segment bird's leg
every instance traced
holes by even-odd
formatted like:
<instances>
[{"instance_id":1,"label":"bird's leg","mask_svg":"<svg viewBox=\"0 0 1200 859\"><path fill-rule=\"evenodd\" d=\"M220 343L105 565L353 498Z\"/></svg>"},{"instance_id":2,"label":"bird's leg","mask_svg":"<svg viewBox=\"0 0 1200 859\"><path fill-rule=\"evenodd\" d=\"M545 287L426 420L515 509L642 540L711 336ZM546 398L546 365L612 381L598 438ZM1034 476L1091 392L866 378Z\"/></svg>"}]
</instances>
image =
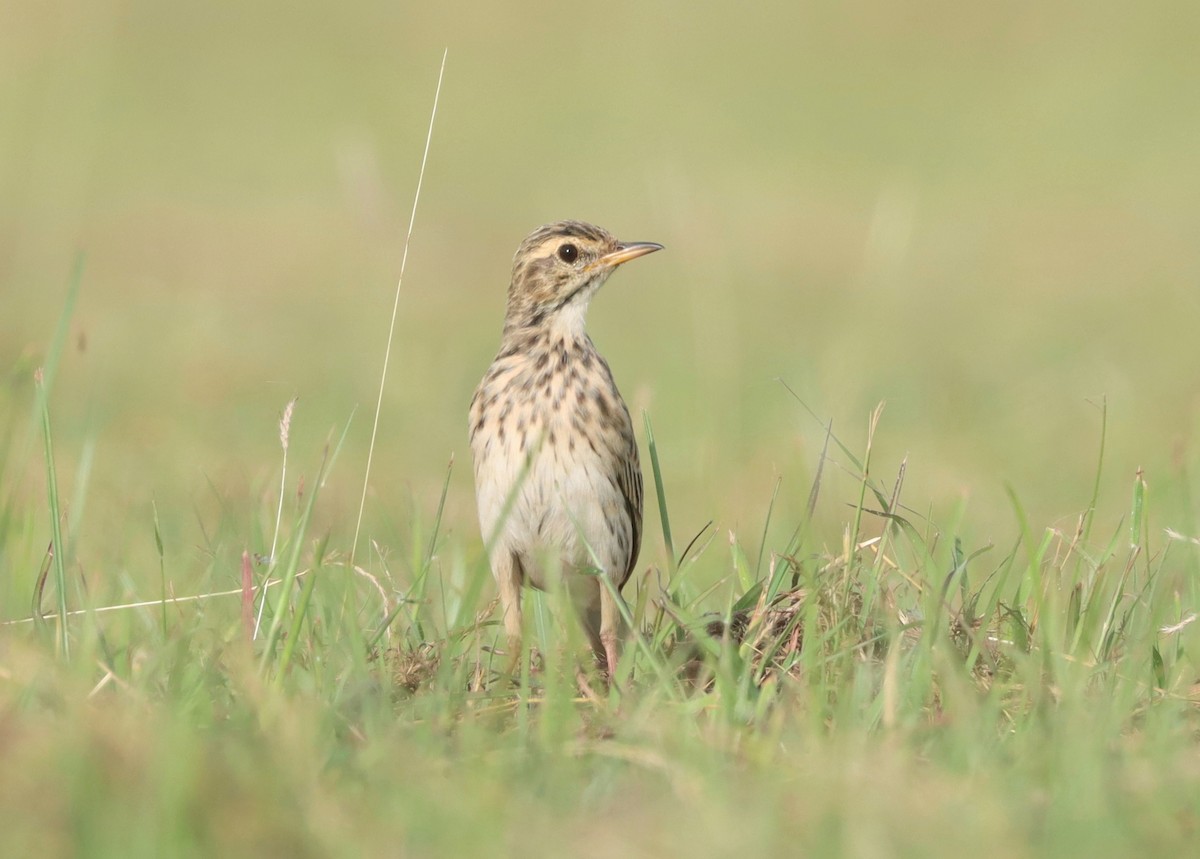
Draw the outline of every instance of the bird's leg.
<instances>
[{"instance_id":1,"label":"bird's leg","mask_svg":"<svg viewBox=\"0 0 1200 859\"><path fill-rule=\"evenodd\" d=\"M498 585L506 637L506 673L515 677L522 650L522 619L521 596L522 570L517 559L509 551L498 552L493 564L493 573Z\"/></svg>"},{"instance_id":2,"label":"bird's leg","mask_svg":"<svg viewBox=\"0 0 1200 859\"><path fill-rule=\"evenodd\" d=\"M620 619L620 614L617 600L621 599L619 593L609 586L609 582L600 582L600 618L599 639L604 652L608 678L611 682L615 676L618 652L617 648Z\"/></svg>"}]
</instances>

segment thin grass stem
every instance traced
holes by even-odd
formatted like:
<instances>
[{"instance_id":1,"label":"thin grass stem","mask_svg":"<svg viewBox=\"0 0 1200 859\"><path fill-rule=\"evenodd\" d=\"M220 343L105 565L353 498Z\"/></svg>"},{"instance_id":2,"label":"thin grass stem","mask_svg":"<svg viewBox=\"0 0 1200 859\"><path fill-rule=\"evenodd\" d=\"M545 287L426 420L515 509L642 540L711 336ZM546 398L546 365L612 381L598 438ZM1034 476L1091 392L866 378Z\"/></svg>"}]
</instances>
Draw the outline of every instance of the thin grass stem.
<instances>
[{"instance_id":1,"label":"thin grass stem","mask_svg":"<svg viewBox=\"0 0 1200 859\"><path fill-rule=\"evenodd\" d=\"M429 152L448 51L444 51L439 71L432 109L406 236L394 298L380 379L360 502L350 554L350 566L353 567L362 524L382 406L394 336L402 285Z\"/></svg>"}]
</instances>

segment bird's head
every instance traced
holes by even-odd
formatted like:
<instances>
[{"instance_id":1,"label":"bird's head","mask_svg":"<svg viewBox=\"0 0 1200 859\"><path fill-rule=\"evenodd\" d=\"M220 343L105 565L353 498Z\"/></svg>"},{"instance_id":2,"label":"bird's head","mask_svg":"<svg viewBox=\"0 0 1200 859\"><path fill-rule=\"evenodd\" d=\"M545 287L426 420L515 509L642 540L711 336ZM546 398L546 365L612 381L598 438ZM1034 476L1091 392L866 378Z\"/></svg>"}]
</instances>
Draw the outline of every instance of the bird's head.
<instances>
[{"instance_id":1,"label":"bird's head","mask_svg":"<svg viewBox=\"0 0 1200 859\"><path fill-rule=\"evenodd\" d=\"M618 266L635 258L662 249L662 245L650 242L621 242L602 228L578 221L561 221L540 227L522 242L515 255L506 316L506 328L539 328L546 325L562 325L582 332L583 319L590 299Z\"/></svg>"}]
</instances>

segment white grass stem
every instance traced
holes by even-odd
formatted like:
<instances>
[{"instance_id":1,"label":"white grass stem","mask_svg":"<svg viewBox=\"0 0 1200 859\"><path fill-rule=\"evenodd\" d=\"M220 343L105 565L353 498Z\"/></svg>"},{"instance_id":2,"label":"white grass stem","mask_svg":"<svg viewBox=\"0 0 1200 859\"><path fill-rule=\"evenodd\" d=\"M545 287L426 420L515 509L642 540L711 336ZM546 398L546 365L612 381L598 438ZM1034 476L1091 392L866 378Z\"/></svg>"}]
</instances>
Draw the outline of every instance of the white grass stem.
<instances>
[{"instance_id":1,"label":"white grass stem","mask_svg":"<svg viewBox=\"0 0 1200 859\"><path fill-rule=\"evenodd\" d=\"M91 613L100 614L132 609L162 606L164 604L180 604L203 601L214 598L241 595L244 591L241 587L230 590L178 597L171 597L100 607L66 611L66 617L73 617ZM4 621L0 621L0 627L28 624L35 622L36 618L31 617ZM264 582L261 588L265 590L281 583L283 579L275 579ZM43 620L58 620L58 613L43 614ZM296 574L296 578L307 575L309 571L301 571Z\"/></svg>"},{"instance_id":2,"label":"white grass stem","mask_svg":"<svg viewBox=\"0 0 1200 859\"><path fill-rule=\"evenodd\" d=\"M373 422L361 497L349 562L349 566L353 568L364 512L382 404L394 335L402 284L423 181L442 84L448 48L443 54L436 87L432 109L406 236L396 288Z\"/></svg>"}]
</instances>

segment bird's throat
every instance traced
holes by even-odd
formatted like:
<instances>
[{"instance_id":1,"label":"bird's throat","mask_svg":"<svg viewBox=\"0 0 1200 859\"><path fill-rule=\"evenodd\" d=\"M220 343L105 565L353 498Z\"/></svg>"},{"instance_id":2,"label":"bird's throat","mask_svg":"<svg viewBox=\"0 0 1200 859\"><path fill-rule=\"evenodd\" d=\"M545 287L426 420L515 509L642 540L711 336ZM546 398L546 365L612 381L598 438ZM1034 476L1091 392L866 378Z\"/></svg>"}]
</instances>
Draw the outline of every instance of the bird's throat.
<instances>
[{"instance_id":1,"label":"bird's throat","mask_svg":"<svg viewBox=\"0 0 1200 859\"><path fill-rule=\"evenodd\" d=\"M564 341L569 343L586 339L586 315L589 302L577 300L566 304L549 316L546 322L546 326L552 338Z\"/></svg>"},{"instance_id":2,"label":"bird's throat","mask_svg":"<svg viewBox=\"0 0 1200 859\"><path fill-rule=\"evenodd\" d=\"M519 343L541 338L570 342L584 339L586 335L586 318L589 302L588 297L579 294L574 300L553 308L510 308L505 323L503 337L506 344Z\"/></svg>"}]
</instances>

